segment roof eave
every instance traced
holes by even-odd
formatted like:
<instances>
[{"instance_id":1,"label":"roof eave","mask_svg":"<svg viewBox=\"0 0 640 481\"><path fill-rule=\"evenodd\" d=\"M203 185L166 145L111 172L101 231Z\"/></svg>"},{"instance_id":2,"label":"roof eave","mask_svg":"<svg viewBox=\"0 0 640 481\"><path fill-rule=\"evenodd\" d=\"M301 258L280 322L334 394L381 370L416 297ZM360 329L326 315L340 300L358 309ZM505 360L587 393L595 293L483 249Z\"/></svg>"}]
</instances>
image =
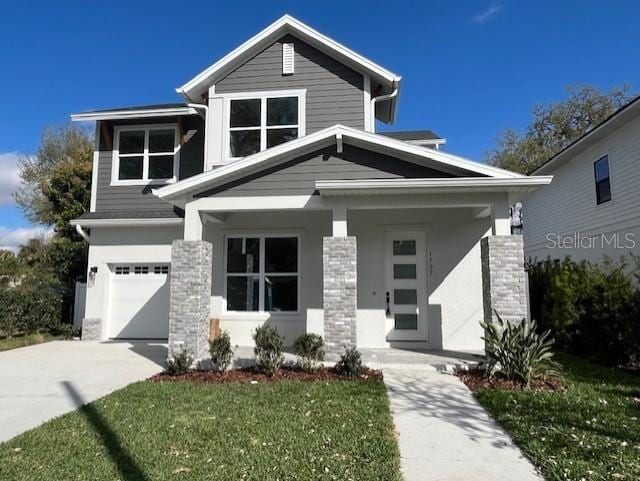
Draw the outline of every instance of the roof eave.
<instances>
[{"instance_id":1,"label":"roof eave","mask_svg":"<svg viewBox=\"0 0 640 481\"><path fill-rule=\"evenodd\" d=\"M178 108L158 109L127 110L103 112L87 112L72 114L70 117L72 121L88 121L111 120L122 120L144 118L169 117L174 116L196 115L199 113L194 108L188 107L182 107Z\"/></svg>"}]
</instances>

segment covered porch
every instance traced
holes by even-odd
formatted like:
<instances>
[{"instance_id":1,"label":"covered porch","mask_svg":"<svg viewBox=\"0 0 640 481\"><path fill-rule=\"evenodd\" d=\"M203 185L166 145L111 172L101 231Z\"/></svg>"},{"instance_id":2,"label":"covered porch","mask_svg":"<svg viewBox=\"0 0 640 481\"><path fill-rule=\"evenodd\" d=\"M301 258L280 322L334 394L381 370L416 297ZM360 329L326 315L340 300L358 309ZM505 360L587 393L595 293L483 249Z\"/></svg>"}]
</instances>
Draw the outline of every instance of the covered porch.
<instances>
[{"instance_id":1,"label":"covered porch","mask_svg":"<svg viewBox=\"0 0 640 481\"><path fill-rule=\"evenodd\" d=\"M521 238L510 235L509 202L513 196L512 187L488 186L473 189L460 182L443 185L441 178L436 185L407 186L388 181L374 186L318 181L314 195L224 197L220 195L195 198L185 205L184 240L175 241L172 250L172 264L169 351L185 344L201 359L207 356L209 319L219 319L220 327L230 333L233 345L251 346L253 330L264 323L275 325L289 346L303 332L322 334L329 353L340 353L349 345L364 349L443 350L473 352L483 351L481 320L503 301L510 317L526 316ZM513 300L498 299L497 283L493 282L494 296L491 291L491 276L504 278L516 288ZM504 249L516 252L505 261L515 266L504 265ZM492 250L494 259L503 259L491 266ZM503 240L491 246L490 239ZM497 273L512 270L509 276Z\"/></svg>"}]
</instances>

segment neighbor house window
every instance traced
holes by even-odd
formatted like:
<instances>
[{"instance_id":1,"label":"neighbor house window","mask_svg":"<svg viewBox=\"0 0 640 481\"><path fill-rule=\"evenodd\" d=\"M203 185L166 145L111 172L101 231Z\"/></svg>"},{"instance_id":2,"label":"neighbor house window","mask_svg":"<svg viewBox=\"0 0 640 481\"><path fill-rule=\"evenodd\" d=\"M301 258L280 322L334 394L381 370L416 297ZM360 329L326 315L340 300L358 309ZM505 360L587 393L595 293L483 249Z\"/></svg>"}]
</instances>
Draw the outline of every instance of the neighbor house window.
<instances>
[{"instance_id":1,"label":"neighbor house window","mask_svg":"<svg viewBox=\"0 0 640 481\"><path fill-rule=\"evenodd\" d=\"M226 241L226 291L227 311L298 312L299 274L299 240L297 236L257 236L229 236Z\"/></svg>"},{"instance_id":2,"label":"neighbor house window","mask_svg":"<svg viewBox=\"0 0 640 481\"><path fill-rule=\"evenodd\" d=\"M173 125L165 126L138 126L116 127L115 131L113 172L112 173L112 184L129 184L173 181L177 180L178 170L179 140L177 128Z\"/></svg>"},{"instance_id":3,"label":"neighbor house window","mask_svg":"<svg viewBox=\"0 0 640 481\"><path fill-rule=\"evenodd\" d=\"M597 204L604 203L611 200L611 191L609 167L609 163L608 156L605 155L594 163L595 184Z\"/></svg>"},{"instance_id":4,"label":"neighbor house window","mask_svg":"<svg viewBox=\"0 0 640 481\"><path fill-rule=\"evenodd\" d=\"M228 107L228 132L229 158L235 158L244 157L267 149L304 135L304 116L303 112L304 96L303 92L283 94L269 94L253 97L230 99Z\"/></svg>"}]
</instances>

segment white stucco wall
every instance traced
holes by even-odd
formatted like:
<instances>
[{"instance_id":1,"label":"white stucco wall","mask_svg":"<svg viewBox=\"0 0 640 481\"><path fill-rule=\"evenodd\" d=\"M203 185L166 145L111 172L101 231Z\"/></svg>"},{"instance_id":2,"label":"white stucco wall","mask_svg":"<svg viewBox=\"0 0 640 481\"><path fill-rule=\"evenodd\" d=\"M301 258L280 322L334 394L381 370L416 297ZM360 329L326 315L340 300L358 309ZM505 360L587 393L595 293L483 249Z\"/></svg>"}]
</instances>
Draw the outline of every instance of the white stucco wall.
<instances>
[{"instance_id":1,"label":"white stucco wall","mask_svg":"<svg viewBox=\"0 0 640 481\"><path fill-rule=\"evenodd\" d=\"M181 238L183 229L181 225L173 227L125 227L92 228L90 235L91 240L88 257L88 268L97 267L98 271L94 278L88 277L87 287L85 317L90 318L99 318L103 320L103 338L106 338L106 322L108 318L109 280L110 273L109 264L118 263L169 263L171 259L171 244L174 239Z\"/></svg>"},{"instance_id":2,"label":"white stucco wall","mask_svg":"<svg viewBox=\"0 0 640 481\"><path fill-rule=\"evenodd\" d=\"M297 336L307 330L322 334L322 237L331 234L331 213L316 211L304 212L287 212L239 213L229 214L223 224L206 223L203 237L214 245L212 308L212 317L221 319L221 328L230 332L234 345L253 345L251 334L256 327L265 322L273 324L285 337L286 344L291 344ZM425 229L427 238L427 259L431 258L431 266L427 278L429 302L427 317L429 328L429 347L456 350L481 350L483 346L479 322L482 318L482 289L479 240L492 231L490 218L473 219L469 208L453 209L363 210L348 211L348 233L358 238L358 345L362 347L387 347L386 335L391 326L385 315L385 231L390 230L408 230ZM265 313L249 313L233 314L223 312L224 276L224 236L230 234L246 234L291 233L301 235L301 310L299 314L272 315Z\"/></svg>"}]
</instances>

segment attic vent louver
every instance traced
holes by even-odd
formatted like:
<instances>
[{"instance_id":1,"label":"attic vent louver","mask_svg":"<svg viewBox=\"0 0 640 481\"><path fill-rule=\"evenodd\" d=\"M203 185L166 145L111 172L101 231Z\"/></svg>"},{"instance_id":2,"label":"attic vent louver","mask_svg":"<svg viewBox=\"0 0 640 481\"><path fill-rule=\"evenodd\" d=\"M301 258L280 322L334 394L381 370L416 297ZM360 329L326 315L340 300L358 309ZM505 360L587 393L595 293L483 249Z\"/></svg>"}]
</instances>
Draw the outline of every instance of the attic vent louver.
<instances>
[{"instance_id":1,"label":"attic vent louver","mask_svg":"<svg viewBox=\"0 0 640 481\"><path fill-rule=\"evenodd\" d=\"M283 75L290 75L294 74L294 43L284 43L282 51L283 55L282 69Z\"/></svg>"}]
</instances>

